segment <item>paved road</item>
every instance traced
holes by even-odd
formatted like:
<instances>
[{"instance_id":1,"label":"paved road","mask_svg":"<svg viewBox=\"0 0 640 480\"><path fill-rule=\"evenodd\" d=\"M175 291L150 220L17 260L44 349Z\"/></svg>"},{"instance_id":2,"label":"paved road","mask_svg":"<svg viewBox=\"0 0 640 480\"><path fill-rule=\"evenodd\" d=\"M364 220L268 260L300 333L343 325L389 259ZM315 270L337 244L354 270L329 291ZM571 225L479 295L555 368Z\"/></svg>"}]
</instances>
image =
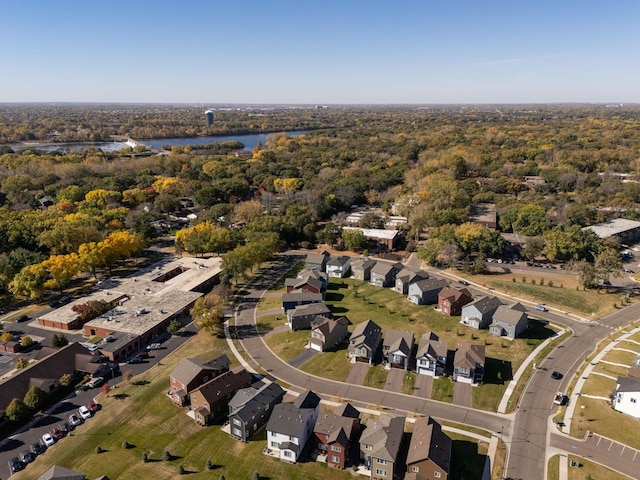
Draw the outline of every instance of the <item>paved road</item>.
<instances>
[{"instance_id":1,"label":"paved road","mask_svg":"<svg viewBox=\"0 0 640 480\"><path fill-rule=\"evenodd\" d=\"M551 446L585 458L592 461L608 466L632 478L640 478L640 451L629 447L596 434L593 434L583 441L563 435L555 434L551 434Z\"/></svg>"}]
</instances>

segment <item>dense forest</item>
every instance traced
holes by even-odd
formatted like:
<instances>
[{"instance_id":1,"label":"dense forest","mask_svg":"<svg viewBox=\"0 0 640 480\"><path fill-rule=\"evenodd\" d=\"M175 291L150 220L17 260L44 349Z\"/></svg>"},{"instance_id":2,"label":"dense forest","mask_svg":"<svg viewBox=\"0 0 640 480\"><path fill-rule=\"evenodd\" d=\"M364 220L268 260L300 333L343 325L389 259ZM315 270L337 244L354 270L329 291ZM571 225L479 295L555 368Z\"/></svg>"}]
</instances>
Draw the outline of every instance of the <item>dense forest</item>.
<instances>
[{"instance_id":1,"label":"dense forest","mask_svg":"<svg viewBox=\"0 0 640 480\"><path fill-rule=\"evenodd\" d=\"M640 186L637 175L640 164L640 106L565 105L342 107L217 107L213 126L205 127L202 106L142 105L0 105L0 288L15 295L36 298L49 289L61 290L74 274L107 272L114 262L136 252L165 226L178 230L175 247L194 254L252 251L246 244L268 244L273 249L289 246L310 246L317 242L340 243L342 221L352 205L366 205L408 217L405 236L410 240L427 231L430 236L420 253L429 263L442 263L479 254L499 255L505 244L499 232L515 232L529 238L522 256L533 258L542 254L554 261L597 261L612 248L579 228L614 217L640 219ZM225 134L271 132L266 143L249 152L228 148L178 148L136 156L129 151L104 152L94 147L67 153L48 153L32 148L16 151L11 147L24 141L99 141L120 134L136 139ZM472 204L494 203L499 216L498 233L467 222ZM170 223L192 213L190 226ZM308 134L289 137L281 131L308 130ZM238 262L235 273L240 274L252 261ZM365 226L375 226L380 219L367 216Z\"/></svg>"}]
</instances>

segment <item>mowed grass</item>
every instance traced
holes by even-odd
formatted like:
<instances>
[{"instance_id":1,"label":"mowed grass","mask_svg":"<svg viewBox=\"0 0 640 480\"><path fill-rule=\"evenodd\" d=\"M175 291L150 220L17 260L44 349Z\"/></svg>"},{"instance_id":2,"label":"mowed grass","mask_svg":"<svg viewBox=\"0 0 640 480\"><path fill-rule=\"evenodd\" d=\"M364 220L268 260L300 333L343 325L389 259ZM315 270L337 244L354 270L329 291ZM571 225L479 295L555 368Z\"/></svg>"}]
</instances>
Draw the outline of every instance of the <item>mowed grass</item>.
<instances>
[{"instance_id":1,"label":"mowed grass","mask_svg":"<svg viewBox=\"0 0 640 480\"><path fill-rule=\"evenodd\" d=\"M265 336L264 339L271 350L279 357L286 362L290 361L305 350L305 344L307 343L310 331L306 330L291 331L287 328L286 330L278 333L272 332Z\"/></svg>"},{"instance_id":2,"label":"mowed grass","mask_svg":"<svg viewBox=\"0 0 640 480\"><path fill-rule=\"evenodd\" d=\"M59 465L86 473L88 478L96 478L101 475L130 480L147 479L168 480L177 478L180 463L189 473L188 478L192 480L218 478L222 475L231 480L251 478L255 470L264 478L279 479L312 479L330 480L351 478L350 474L313 463L286 464L261 454L266 445L264 433L246 444L233 440L216 425L202 428L185 415L186 409L176 407L164 394L169 389L168 375L185 356L209 359L224 352L233 359L224 341L202 331L159 365L135 379L149 382L142 386L123 384L112 391L107 399L101 394L98 399L103 408L95 416L37 459L29 468L13 477L17 480L33 480L53 465ZM168 462L160 460L166 449L176 458ZM142 452L147 452L151 461L145 464L141 461ZM217 467L212 471L206 470L205 465L208 459ZM121 447L125 440L134 446L128 449ZM95 454L98 445L106 452ZM119 394L126 397L119 401L113 394Z\"/></svg>"},{"instance_id":3,"label":"mowed grass","mask_svg":"<svg viewBox=\"0 0 640 480\"><path fill-rule=\"evenodd\" d=\"M585 382L580 393L591 395L605 397L609 397L612 392L616 389L616 381L612 379L598 375L591 374Z\"/></svg>"},{"instance_id":4,"label":"mowed grass","mask_svg":"<svg viewBox=\"0 0 640 480\"><path fill-rule=\"evenodd\" d=\"M384 369L381 365L373 366L367 370L367 373L363 381L362 385L375 388L383 389L385 384L388 371Z\"/></svg>"},{"instance_id":5,"label":"mowed grass","mask_svg":"<svg viewBox=\"0 0 640 480\"><path fill-rule=\"evenodd\" d=\"M521 297L537 303L542 303L582 315L589 315L593 314L594 318L599 318L615 311L614 303L620 304L621 296L617 294L594 290L584 290L580 288L575 278L569 277L560 279L527 272L521 274L483 275L469 276L468 278L477 283L494 289ZM553 286L547 285L551 279ZM539 285L542 279L545 285ZM521 281L526 278L526 283ZM533 279L536 284L531 284Z\"/></svg>"},{"instance_id":6,"label":"mowed grass","mask_svg":"<svg viewBox=\"0 0 640 480\"><path fill-rule=\"evenodd\" d=\"M453 400L453 389L454 385L450 377L446 377L433 378L432 388L431 399L451 403Z\"/></svg>"},{"instance_id":7,"label":"mowed grass","mask_svg":"<svg viewBox=\"0 0 640 480\"><path fill-rule=\"evenodd\" d=\"M578 438L583 438L587 430L624 443L636 449L640 449L640 437L637 432L640 428L640 420L612 409L609 401L588 398L580 396L578 398L574 416L571 425L571 435Z\"/></svg>"},{"instance_id":8,"label":"mowed grass","mask_svg":"<svg viewBox=\"0 0 640 480\"><path fill-rule=\"evenodd\" d=\"M559 455L553 455L549 460L547 466L547 475L546 480L559 480L559 464L561 459ZM565 461L564 457L561 461Z\"/></svg>"},{"instance_id":9,"label":"mowed grass","mask_svg":"<svg viewBox=\"0 0 640 480\"><path fill-rule=\"evenodd\" d=\"M322 371L321 377L337 381L345 382L351 370L352 365L349 361L346 348L333 352L325 352L317 354L300 366L300 370L316 375Z\"/></svg>"},{"instance_id":10,"label":"mowed grass","mask_svg":"<svg viewBox=\"0 0 640 480\"><path fill-rule=\"evenodd\" d=\"M625 365L631 366L632 362L638 357L638 353L634 353L624 350L618 350L614 348L605 355L602 360L609 362Z\"/></svg>"},{"instance_id":11,"label":"mowed grass","mask_svg":"<svg viewBox=\"0 0 640 480\"><path fill-rule=\"evenodd\" d=\"M568 480L583 480L587 479L608 480L631 480L631 477L627 476L581 457L569 455L567 461L569 466L568 469ZM572 461L578 462L581 466L579 467L570 467Z\"/></svg>"}]
</instances>

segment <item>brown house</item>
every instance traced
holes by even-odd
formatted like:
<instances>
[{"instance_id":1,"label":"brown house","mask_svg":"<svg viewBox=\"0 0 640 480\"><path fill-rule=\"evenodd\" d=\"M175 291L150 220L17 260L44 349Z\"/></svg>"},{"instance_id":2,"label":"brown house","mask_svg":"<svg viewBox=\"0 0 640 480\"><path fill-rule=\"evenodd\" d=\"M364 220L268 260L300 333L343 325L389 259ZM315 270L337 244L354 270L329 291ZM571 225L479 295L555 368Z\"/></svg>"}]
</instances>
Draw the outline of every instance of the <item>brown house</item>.
<instances>
[{"instance_id":1,"label":"brown house","mask_svg":"<svg viewBox=\"0 0 640 480\"><path fill-rule=\"evenodd\" d=\"M335 408L333 412L320 412L316 421L314 432L316 446L319 452L318 457L319 460L325 459L329 466L340 468L345 468L349 456L349 452L354 440L360 429L359 411L349 403L347 403Z\"/></svg>"},{"instance_id":2,"label":"brown house","mask_svg":"<svg viewBox=\"0 0 640 480\"><path fill-rule=\"evenodd\" d=\"M419 475L427 479L438 478L436 479L447 480L450 474L452 443L451 439L443 432L439 423L430 417L421 417L416 420L407 456L407 474L411 473Z\"/></svg>"},{"instance_id":3,"label":"brown house","mask_svg":"<svg viewBox=\"0 0 640 480\"><path fill-rule=\"evenodd\" d=\"M459 290L449 287L445 287L438 293L438 308L442 314L452 316L461 314L462 308L473 300L469 291L465 288Z\"/></svg>"},{"instance_id":4,"label":"brown house","mask_svg":"<svg viewBox=\"0 0 640 480\"><path fill-rule=\"evenodd\" d=\"M309 347L314 350L325 351L335 347L348 338L348 320L344 317L334 319L323 316L319 316L311 323L311 332L309 340Z\"/></svg>"},{"instance_id":5,"label":"brown house","mask_svg":"<svg viewBox=\"0 0 640 480\"><path fill-rule=\"evenodd\" d=\"M229 371L230 362L226 354L224 354L214 359L206 362L198 359L188 358L183 359L170 374L170 386L169 395L174 403L179 406L184 406L188 404L190 393L194 390L217 376Z\"/></svg>"},{"instance_id":6,"label":"brown house","mask_svg":"<svg viewBox=\"0 0 640 480\"><path fill-rule=\"evenodd\" d=\"M216 377L193 391L190 396L191 404L191 408L196 422L201 425L207 425L220 416L228 412L228 403L238 390L249 387L253 380L251 374L242 367L238 367L234 369Z\"/></svg>"}]
</instances>

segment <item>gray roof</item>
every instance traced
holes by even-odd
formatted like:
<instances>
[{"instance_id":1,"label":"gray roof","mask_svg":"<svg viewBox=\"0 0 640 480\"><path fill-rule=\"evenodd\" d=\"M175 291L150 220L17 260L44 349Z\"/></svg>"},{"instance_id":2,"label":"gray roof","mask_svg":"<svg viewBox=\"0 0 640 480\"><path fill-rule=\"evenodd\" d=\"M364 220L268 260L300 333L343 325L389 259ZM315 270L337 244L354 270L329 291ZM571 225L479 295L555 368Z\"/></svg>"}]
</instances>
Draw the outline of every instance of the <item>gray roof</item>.
<instances>
[{"instance_id":1,"label":"gray roof","mask_svg":"<svg viewBox=\"0 0 640 480\"><path fill-rule=\"evenodd\" d=\"M344 325L345 327L348 325L348 321L345 317L341 317L337 319L330 318L322 316L317 316L313 321L311 325L312 330L318 329L323 335L327 335L333 331L338 325Z\"/></svg>"},{"instance_id":2,"label":"gray roof","mask_svg":"<svg viewBox=\"0 0 640 480\"><path fill-rule=\"evenodd\" d=\"M347 264L350 260L350 257L346 256L334 256L336 257L331 257L329 261L328 260L327 265L338 266L343 266Z\"/></svg>"},{"instance_id":3,"label":"gray roof","mask_svg":"<svg viewBox=\"0 0 640 480\"><path fill-rule=\"evenodd\" d=\"M303 316L312 315L324 315L331 316L331 312L328 306L323 302L316 303L308 304L296 306L290 313L291 317Z\"/></svg>"},{"instance_id":4,"label":"gray roof","mask_svg":"<svg viewBox=\"0 0 640 480\"><path fill-rule=\"evenodd\" d=\"M618 386L616 392L640 392L640 378L628 377L618 377L617 382Z\"/></svg>"},{"instance_id":5,"label":"gray roof","mask_svg":"<svg viewBox=\"0 0 640 480\"><path fill-rule=\"evenodd\" d=\"M438 465L443 470L448 473L450 469L452 442L450 438L442 431L440 424L430 417L423 417L416 419L407 457L407 464L412 464L429 459Z\"/></svg>"},{"instance_id":6,"label":"gray roof","mask_svg":"<svg viewBox=\"0 0 640 480\"><path fill-rule=\"evenodd\" d=\"M324 411L319 414L314 429L314 433L328 435L327 442L330 443L338 441L345 445L355 432L355 429L359 423L356 417L343 416L339 415L334 412L328 412Z\"/></svg>"},{"instance_id":7,"label":"gray roof","mask_svg":"<svg viewBox=\"0 0 640 480\"><path fill-rule=\"evenodd\" d=\"M177 365L171 373L170 376L184 385L188 385L198 374L204 370L218 371L227 370L230 365L230 361L226 354L223 354L218 357L206 362L202 360L193 358L185 358Z\"/></svg>"},{"instance_id":8,"label":"gray roof","mask_svg":"<svg viewBox=\"0 0 640 480\"><path fill-rule=\"evenodd\" d=\"M526 321L527 315L521 308L523 307L518 303L510 306L502 305L498 307L493 315L493 321L500 321L512 325L517 325L524 318Z\"/></svg>"},{"instance_id":9,"label":"gray roof","mask_svg":"<svg viewBox=\"0 0 640 480\"><path fill-rule=\"evenodd\" d=\"M385 275L392 271L398 272L403 269L403 265L400 263L389 263L381 261L377 261L373 267L371 271L373 273Z\"/></svg>"},{"instance_id":10,"label":"gray roof","mask_svg":"<svg viewBox=\"0 0 640 480\"><path fill-rule=\"evenodd\" d=\"M338 406L334 410L334 414L344 417L358 418L360 417L360 413L354 406L347 402Z\"/></svg>"},{"instance_id":11,"label":"gray roof","mask_svg":"<svg viewBox=\"0 0 640 480\"><path fill-rule=\"evenodd\" d=\"M372 450L367 453L374 458L395 462L400 448L404 430L405 416L394 416L382 413L376 421L376 419L368 421L360 439L360 444L372 445Z\"/></svg>"},{"instance_id":12,"label":"gray roof","mask_svg":"<svg viewBox=\"0 0 640 480\"><path fill-rule=\"evenodd\" d=\"M590 229L600 238L606 238L623 233L630 230L640 228L640 222L632 220L618 218L606 222L582 228L583 230Z\"/></svg>"},{"instance_id":13,"label":"gray roof","mask_svg":"<svg viewBox=\"0 0 640 480\"><path fill-rule=\"evenodd\" d=\"M327 251L323 251L319 253L308 253L305 261L306 263L315 264L321 264L325 262L330 256L330 255Z\"/></svg>"},{"instance_id":14,"label":"gray roof","mask_svg":"<svg viewBox=\"0 0 640 480\"><path fill-rule=\"evenodd\" d=\"M301 409L315 409L319 405L321 400L319 396L312 391L308 390L303 393L299 395L293 403L294 406Z\"/></svg>"},{"instance_id":15,"label":"gray roof","mask_svg":"<svg viewBox=\"0 0 640 480\"><path fill-rule=\"evenodd\" d=\"M381 328L370 319L357 325L356 325L351 336L351 343L355 345L364 344L373 349L374 345L381 336L382 332Z\"/></svg>"},{"instance_id":16,"label":"gray roof","mask_svg":"<svg viewBox=\"0 0 640 480\"><path fill-rule=\"evenodd\" d=\"M301 427L306 421L308 414L318 406L320 400L315 393L309 391L299 396L296 400L297 404L288 402L278 404L274 408L267 425L267 430L285 435L296 436L300 433ZM314 402L316 406L311 406ZM302 404L302 408L298 407Z\"/></svg>"},{"instance_id":17,"label":"gray roof","mask_svg":"<svg viewBox=\"0 0 640 480\"><path fill-rule=\"evenodd\" d=\"M38 476L38 480L86 480L86 475L82 473L56 465L55 465L48 470L39 477Z\"/></svg>"},{"instance_id":18,"label":"gray roof","mask_svg":"<svg viewBox=\"0 0 640 480\"><path fill-rule=\"evenodd\" d=\"M429 332L420 339L417 351L417 358L424 356L434 357L446 357L448 348L447 343L439 341L438 337L434 334L429 334L432 332Z\"/></svg>"},{"instance_id":19,"label":"gray roof","mask_svg":"<svg viewBox=\"0 0 640 480\"><path fill-rule=\"evenodd\" d=\"M266 405L270 404L278 398L282 398L285 392L280 385L274 382L271 382L254 392L254 395L243 404L237 406L233 413L244 421L248 421ZM231 399L234 401L240 392L239 392ZM244 394L239 400L243 400L246 398ZM231 402L229 404L231 407Z\"/></svg>"},{"instance_id":20,"label":"gray roof","mask_svg":"<svg viewBox=\"0 0 640 480\"><path fill-rule=\"evenodd\" d=\"M373 268L373 267L376 263L376 261L370 258L359 258L361 259L354 260L351 262L351 266L352 270L357 270L361 269L363 270Z\"/></svg>"},{"instance_id":21,"label":"gray roof","mask_svg":"<svg viewBox=\"0 0 640 480\"><path fill-rule=\"evenodd\" d=\"M383 346L388 348L390 352L401 350L405 355L409 356L414 343L414 334L411 332L391 329L387 331L384 338Z\"/></svg>"},{"instance_id":22,"label":"gray roof","mask_svg":"<svg viewBox=\"0 0 640 480\"><path fill-rule=\"evenodd\" d=\"M396 278L401 280L404 282L413 282L415 281L429 278L429 274L425 271L409 266L405 266L402 270L397 273Z\"/></svg>"},{"instance_id":23,"label":"gray roof","mask_svg":"<svg viewBox=\"0 0 640 480\"><path fill-rule=\"evenodd\" d=\"M448 282L443 279L431 278L427 278L413 283L412 285L416 285L421 292L424 292L436 290L440 290L448 286Z\"/></svg>"},{"instance_id":24,"label":"gray roof","mask_svg":"<svg viewBox=\"0 0 640 480\"><path fill-rule=\"evenodd\" d=\"M500 300L496 297L492 296L485 296L467 305L465 308L474 306L482 315L496 309L502 304Z\"/></svg>"},{"instance_id":25,"label":"gray roof","mask_svg":"<svg viewBox=\"0 0 640 480\"><path fill-rule=\"evenodd\" d=\"M282 294L282 302L294 302L303 301L314 302L318 302L322 301L322 294L305 291L299 291L288 293Z\"/></svg>"}]
</instances>

